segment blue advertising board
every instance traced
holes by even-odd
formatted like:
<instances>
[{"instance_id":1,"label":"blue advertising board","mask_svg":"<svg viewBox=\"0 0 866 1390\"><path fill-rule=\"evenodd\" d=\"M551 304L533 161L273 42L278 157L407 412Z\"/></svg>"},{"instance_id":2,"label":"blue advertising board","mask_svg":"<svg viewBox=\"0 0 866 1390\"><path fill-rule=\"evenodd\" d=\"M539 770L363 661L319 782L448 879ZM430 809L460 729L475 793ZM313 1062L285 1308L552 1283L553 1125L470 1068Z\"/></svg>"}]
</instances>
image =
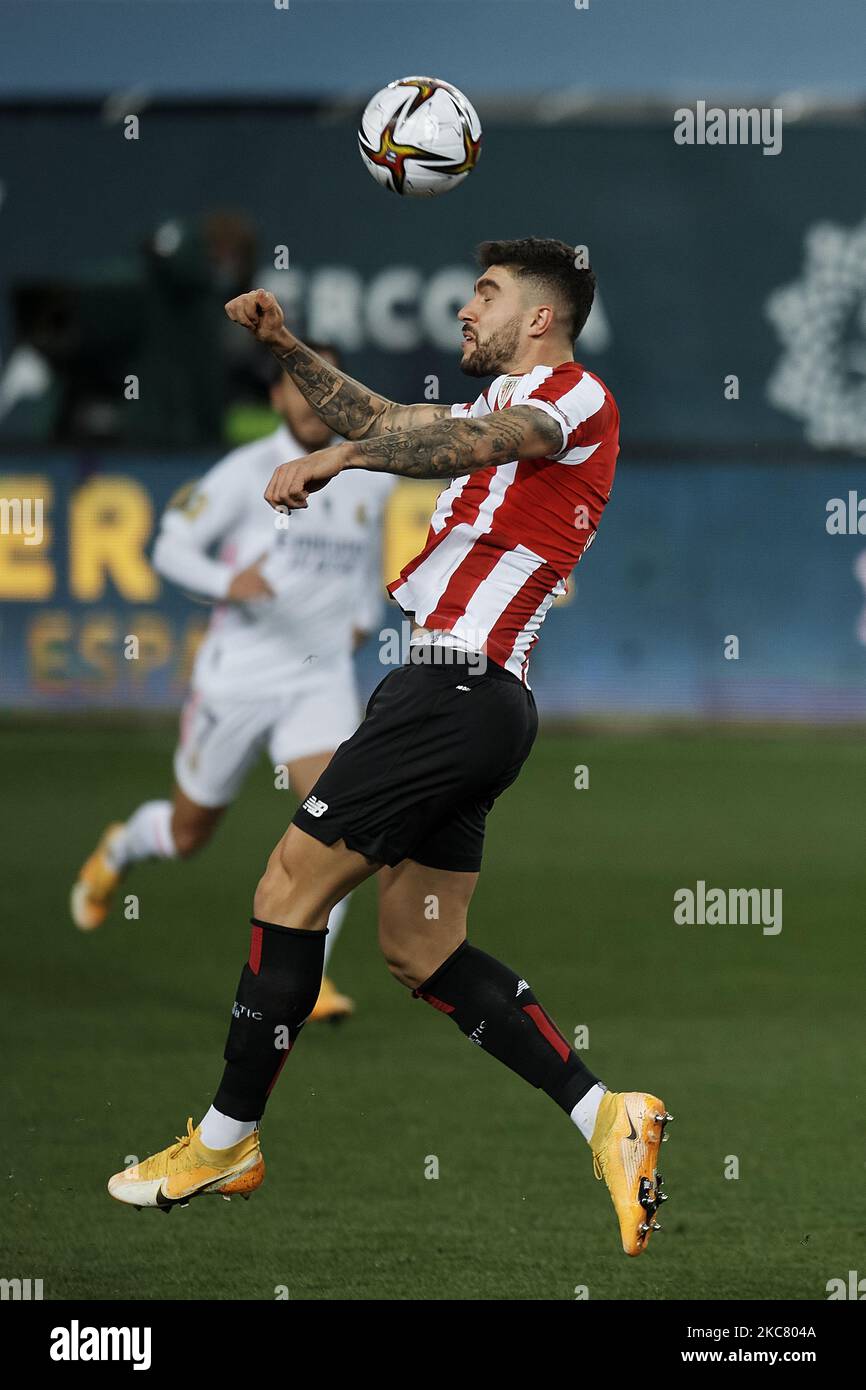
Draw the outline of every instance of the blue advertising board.
<instances>
[{"instance_id":1,"label":"blue advertising board","mask_svg":"<svg viewBox=\"0 0 866 1390\"><path fill-rule=\"evenodd\" d=\"M569 594L550 611L529 672L542 715L564 718L653 715L699 718L832 721L866 718L866 491L861 505L862 472L854 465L747 464L737 461L660 464L626 458L620 461L614 492L594 545L570 581ZM83 459L70 455L6 457L0 474L0 705L20 709L171 709L180 704L209 610L160 579L148 559L159 515L173 493L213 461L199 456L111 456ZM420 545L438 485L405 480L392 495L386 526L381 626L358 658L363 687L370 689L382 675L380 652L392 652L402 615L384 594L384 583Z\"/></svg>"}]
</instances>

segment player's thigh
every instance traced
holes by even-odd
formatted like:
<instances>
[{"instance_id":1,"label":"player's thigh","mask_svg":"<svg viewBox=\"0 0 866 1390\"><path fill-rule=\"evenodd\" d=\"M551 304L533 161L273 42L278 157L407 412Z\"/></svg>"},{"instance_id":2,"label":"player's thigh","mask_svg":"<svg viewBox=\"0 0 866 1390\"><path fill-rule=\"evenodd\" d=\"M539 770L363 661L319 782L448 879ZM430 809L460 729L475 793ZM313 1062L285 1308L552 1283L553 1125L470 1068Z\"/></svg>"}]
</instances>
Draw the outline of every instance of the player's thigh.
<instances>
[{"instance_id":1,"label":"player's thigh","mask_svg":"<svg viewBox=\"0 0 866 1390\"><path fill-rule=\"evenodd\" d=\"M173 759L176 784L189 800L199 806L213 809L225 807L235 799L247 775L266 743L274 717L273 710L266 702L212 700L196 691L185 705L181 721L181 736Z\"/></svg>"},{"instance_id":2,"label":"player's thigh","mask_svg":"<svg viewBox=\"0 0 866 1390\"><path fill-rule=\"evenodd\" d=\"M323 928L333 907L358 885L378 871L380 865L349 849L342 840L326 845L291 823L270 856L265 872L259 883L254 900L254 915L261 920L298 929L318 930Z\"/></svg>"},{"instance_id":3,"label":"player's thigh","mask_svg":"<svg viewBox=\"0 0 866 1390\"><path fill-rule=\"evenodd\" d=\"M427 980L465 939L468 908L478 880L478 873L434 868L406 859L393 868L383 867L379 875L379 940L381 949L392 973L406 985L413 988Z\"/></svg>"},{"instance_id":4,"label":"player's thigh","mask_svg":"<svg viewBox=\"0 0 866 1390\"><path fill-rule=\"evenodd\" d=\"M182 857L191 853L209 840L225 812L226 806L202 806L188 796L179 786L175 785L172 803L171 831L176 849Z\"/></svg>"}]
</instances>

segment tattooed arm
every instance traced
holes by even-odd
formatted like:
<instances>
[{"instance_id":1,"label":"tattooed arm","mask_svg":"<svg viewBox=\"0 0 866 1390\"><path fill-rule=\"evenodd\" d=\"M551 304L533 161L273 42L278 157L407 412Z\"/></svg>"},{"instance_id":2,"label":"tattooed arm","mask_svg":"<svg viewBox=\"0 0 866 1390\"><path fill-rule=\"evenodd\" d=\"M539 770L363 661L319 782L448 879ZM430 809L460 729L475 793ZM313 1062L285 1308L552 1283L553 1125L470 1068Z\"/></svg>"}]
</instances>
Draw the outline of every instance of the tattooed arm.
<instances>
[{"instance_id":1,"label":"tattooed arm","mask_svg":"<svg viewBox=\"0 0 866 1390\"><path fill-rule=\"evenodd\" d=\"M349 440L357 440L412 428L450 417L450 406L437 404L399 405L374 393L325 360L285 330L282 339L270 345L271 351L317 413L336 433Z\"/></svg>"},{"instance_id":2,"label":"tattooed arm","mask_svg":"<svg viewBox=\"0 0 866 1390\"><path fill-rule=\"evenodd\" d=\"M448 419L355 444L347 450L347 467L383 471L416 478L451 478L521 458L543 458L560 451L563 446L562 430L550 416L532 406L514 406L478 419Z\"/></svg>"},{"instance_id":3,"label":"tattooed arm","mask_svg":"<svg viewBox=\"0 0 866 1390\"><path fill-rule=\"evenodd\" d=\"M563 449L563 434L553 417L532 406L514 406L480 419L450 419L368 440L339 445L280 466L273 475L264 496L273 507L306 508L308 496L346 468L358 468L427 479L456 477L517 459L547 458Z\"/></svg>"},{"instance_id":4,"label":"tattooed arm","mask_svg":"<svg viewBox=\"0 0 866 1390\"><path fill-rule=\"evenodd\" d=\"M242 294L225 305L225 310L229 318L249 329L258 340L265 344L323 421L336 433L351 441L415 427L450 417L450 406L437 404L399 405L369 390L307 347L285 327L283 312L274 296L262 289Z\"/></svg>"}]
</instances>

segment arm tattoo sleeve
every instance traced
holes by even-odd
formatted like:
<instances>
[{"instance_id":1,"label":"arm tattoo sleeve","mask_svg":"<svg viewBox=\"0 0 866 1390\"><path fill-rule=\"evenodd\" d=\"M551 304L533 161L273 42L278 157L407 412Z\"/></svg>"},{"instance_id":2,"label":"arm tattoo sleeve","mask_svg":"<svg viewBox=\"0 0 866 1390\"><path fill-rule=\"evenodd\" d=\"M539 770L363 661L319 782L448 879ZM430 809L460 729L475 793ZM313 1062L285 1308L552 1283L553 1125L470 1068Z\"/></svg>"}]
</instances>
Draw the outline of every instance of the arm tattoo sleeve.
<instances>
[{"instance_id":1,"label":"arm tattoo sleeve","mask_svg":"<svg viewBox=\"0 0 866 1390\"><path fill-rule=\"evenodd\" d=\"M482 419L443 419L420 428L409 429L362 442L355 451L356 467L427 479L461 476L491 465L495 466L522 457L543 458L562 449L562 434L555 421L535 408L518 406L494 413Z\"/></svg>"},{"instance_id":2,"label":"arm tattoo sleeve","mask_svg":"<svg viewBox=\"0 0 866 1390\"><path fill-rule=\"evenodd\" d=\"M389 403L382 398L372 393L301 343L296 341L289 347L280 346L273 349L275 357L325 423L335 432L349 439L363 438Z\"/></svg>"},{"instance_id":3,"label":"arm tattoo sleeve","mask_svg":"<svg viewBox=\"0 0 866 1390\"><path fill-rule=\"evenodd\" d=\"M279 346L272 349L273 354L323 421L336 433L349 440L356 440L400 429L409 429L438 418L450 417L450 405L400 406L368 390L300 342L295 342L289 347Z\"/></svg>"}]
</instances>

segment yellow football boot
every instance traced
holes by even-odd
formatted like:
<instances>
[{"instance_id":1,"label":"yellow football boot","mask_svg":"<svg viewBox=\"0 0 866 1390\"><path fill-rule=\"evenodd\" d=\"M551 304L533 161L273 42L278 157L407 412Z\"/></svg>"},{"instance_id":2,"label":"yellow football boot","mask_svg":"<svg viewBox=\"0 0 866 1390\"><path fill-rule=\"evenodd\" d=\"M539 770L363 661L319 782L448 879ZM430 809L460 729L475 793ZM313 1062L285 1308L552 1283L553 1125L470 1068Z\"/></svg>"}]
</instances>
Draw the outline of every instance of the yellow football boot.
<instances>
[{"instance_id":1,"label":"yellow football boot","mask_svg":"<svg viewBox=\"0 0 866 1390\"><path fill-rule=\"evenodd\" d=\"M107 852L112 839L123 827L122 823L115 823L108 826L102 835L96 848L85 862L71 891L70 900L70 909L73 922L81 931L90 931L102 925L108 914L114 896L123 874L113 866Z\"/></svg>"},{"instance_id":2,"label":"yellow football boot","mask_svg":"<svg viewBox=\"0 0 866 1390\"><path fill-rule=\"evenodd\" d=\"M654 1219L658 1208L668 1197L662 1190L663 1181L656 1168L659 1147L663 1139L665 1126L672 1118L659 1098L650 1094L635 1092L620 1093L606 1092L602 1098L590 1144L595 1176L606 1181L618 1219L623 1249L628 1256L637 1256L645 1250L652 1231L662 1229Z\"/></svg>"},{"instance_id":3,"label":"yellow football boot","mask_svg":"<svg viewBox=\"0 0 866 1390\"><path fill-rule=\"evenodd\" d=\"M202 1195L220 1195L228 1199L235 1194L247 1199L264 1181L265 1166L260 1147L258 1130L232 1147L218 1150L207 1148L200 1139L200 1127L194 1128L189 1117L186 1135L167 1148L143 1161L112 1176L108 1183L108 1191L116 1200L138 1207L152 1207L170 1211L177 1205L184 1206L194 1197Z\"/></svg>"},{"instance_id":4,"label":"yellow football boot","mask_svg":"<svg viewBox=\"0 0 866 1390\"><path fill-rule=\"evenodd\" d=\"M313 1010L307 1021L327 1021L336 1022L350 1016L354 1011L355 1006L353 1000L339 992L331 980L326 976L322 979L319 996Z\"/></svg>"}]
</instances>

